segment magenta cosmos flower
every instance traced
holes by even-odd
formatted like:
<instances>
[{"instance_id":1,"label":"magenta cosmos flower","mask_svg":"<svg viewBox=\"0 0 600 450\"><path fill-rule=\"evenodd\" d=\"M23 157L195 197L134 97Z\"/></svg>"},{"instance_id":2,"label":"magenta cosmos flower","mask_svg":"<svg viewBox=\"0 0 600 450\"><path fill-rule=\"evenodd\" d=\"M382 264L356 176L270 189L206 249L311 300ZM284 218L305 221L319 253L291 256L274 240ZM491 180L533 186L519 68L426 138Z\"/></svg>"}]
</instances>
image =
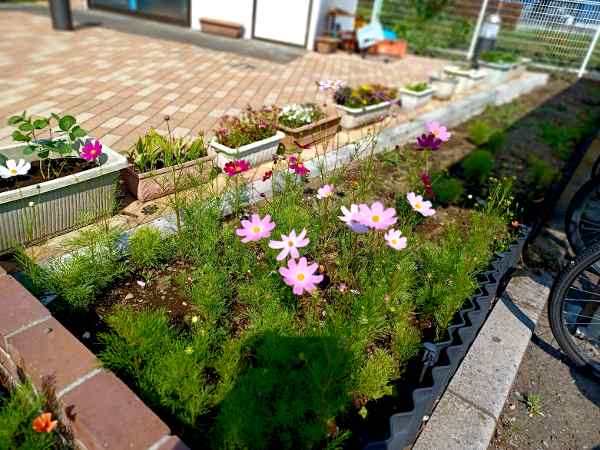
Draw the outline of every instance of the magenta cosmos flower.
<instances>
[{"instance_id":1,"label":"magenta cosmos flower","mask_svg":"<svg viewBox=\"0 0 600 450\"><path fill-rule=\"evenodd\" d=\"M233 176L246 171L250 169L250 165L248 161L244 160L237 160L231 161L225 164L223 169L225 173L229 176Z\"/></svg>"},{"instance_id":2,"label":"magenta cosmos flower","mask_svg":"<svg viewBox=\"0 0 600 450\"><path fill-rule=\"evenodd\" d=\"M289 169L295 173L296 174L302 176L306 175L311 172L309 171L311 170L307 169L299 158L295 156L290 156L289 159Z\"/></svg>"},{"instance_id":3,"label":"magenta cosmos flower","mask_svg":"<svg viewBox=\"0 0 600 450\"><path fill-rule=\"evenodd\" d=\"M391 229L383 236L388 246L396 250L401 250L407 247L407 238L401 236L401 231L393 229Z\"/></svg>"},{"instance_id":4,"label":"magenta cosmos flower","mask_svg":"<svg viewBox=\"0 0 600 450\"><path fill-rule=\"evenodd\" d=\"M422 195L417 195L413 192L409 192L407 195L407 199L412 208L417 212L426 217L431 216L435 214L435 209L432 208L432 203L429 201L424 201Z\"/></svg>"},{"instance_id":5,"label":"magenta cosmos flower","mask_svg":"<svg viewBox=\"0 0 600 450\"><path fill-rule=\"evenodd\" d=\"M83 146L80 152L80 156L84 159L89 160L87 161L92 161L98 158L102 153L102 145L98 139L92 143L89 139Z\"/></svg>"},{"instance_id":6,"label":"magenta cosmos flower","mask_svg":"<svg viewBox=\"0 0 600 450\"><path fill-rule=\"evenodd\" d=\"M334 187L333 185L325 184L317 190L317 198L321 200L325 199L332 196L334 192Z\"/></svg>"},{"instance_id":7,"label":"magenta cosmos flower","mask_svg":"<svg viewBox=\"0 0 600 450\"><path fill-rule=\"evenodd\" d=\"M427 131L431 134L436 138L443 142L448 142L452 134L448 131L446 127L441 125L438 121L427 122L426 127Z\"/></svg>"},{"instance_id":8,"label":"magenta cosmos flower","mask_svg":"<svg viewBox=\"0 0 600 450\"><path fill-rule=\"evenodd\" d=\"M345 206L340 207L343 215L337 217L342 221L353 231L357 233L366 233L369 229L366 225L362 224L359 212L359 206L353 203L348 210Z\"/></svg>"},{"instance_id":9,"label":"magenta cosmos flower","mask_svg":"<svg viewBox=\"0 0 600 450\"><path fill-rule=\"evenodd\" d=\"M318 263L308 264L306 258L302 257L297 262L293 259L288 260L288 265L279 269L279 272L282 276L284 282L288 285L293 287L293 293L296 295L301 295L305 292L310 293L316 288L316 284L320 283L323 279L323 275L314 275L318 268Z\"/></svg>"},{"instance_id":10,"label":"magenta cosmos flower","mask_svg":"<svg viewBox=\"0 0 600 450\"><path fill-rule=\"evenodd\" d=\"M442 141L435 136L435 135L431 133L426 133L428 134L423 134L417 138L417 144L419 150L430 150L434 151L439 149L442 143Z\"/></svg>"},{"instance_id":11,"label":"magenta cosmos flower","mask_svg":"<svg viewBox=\"0 0 600 450\"><path fill-rule=\"evenodd\" d=\"M377 230L383 230L388 228L396 223L396 212L394 208L389 208L385 209L383 204L379 202L374 202L370 207L365 204L359 205L359 212L360 222L370 228Z\"/></svg>"},{"instance_id":12,"label":"magenta cosmos flower","mask_svg":"<svg viewBox=\"0 0 600 450\"><path fill-rule=\"evenodd\" d=\"M276 225L271 219L270 215L267 214L262 220L259 215L253 214L250 220L241 220L241 228L236 229L236 234L241 237L242 237L241 242L246 243L259 240L263 238L268 238Z\"/></svg>"},{"instance_id":13,"label":"magenta cosmos flower","mask_svg":"<svg viewBox=\"0 0 600 450\"><path fill-rule=\"evenodd\" d=\"M300 257L298 249L307 246L310 241L306 236L307 230L303 229L298 236L294 229L287 236L283 234L281 236L281 241L270 240L269 247L275 249L281 249L281 251L276 258L279 262L284 259L289 255L295 259Z\"/></svg>"}]
</instances>

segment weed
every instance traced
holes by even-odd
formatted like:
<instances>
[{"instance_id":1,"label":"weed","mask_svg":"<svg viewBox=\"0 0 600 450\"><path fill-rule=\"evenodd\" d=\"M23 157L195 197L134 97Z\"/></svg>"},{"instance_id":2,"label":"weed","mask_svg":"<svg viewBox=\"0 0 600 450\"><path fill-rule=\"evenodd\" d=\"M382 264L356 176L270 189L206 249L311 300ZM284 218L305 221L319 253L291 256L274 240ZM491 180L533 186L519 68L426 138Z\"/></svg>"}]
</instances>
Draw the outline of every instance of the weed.
<instances>
[{"instance_id":1,"label":"weed","mask_svg":"<svg viewBox=\"0 0 600 450\"><path fill-rule=\"evenodd\" d=\"M577 127L565 127L557 126L556 124L544 122L544 123L539 124L539 135L550 147L553 151L554 155L560 159L565 161L569 159L573 152L575 143L577 142L581 134L581 130Z\"/></svg>"},{"instance_id":2,"label":"weed","mask_svg":"<svg viewBox=\"0 0 600 450\"><path fill-rule=\"evenodd\" d=\"M488 150L476 150L466 156L462 163L462 166L465 178L470 181L477 184L481 184L491 175L494 165L494 157Z\"/></svg>"},{"instance_id":3,"label":"weed","mask_svg":"<svg viewBox=\"0 0 600 450\"><path fill-rule=\"evenodd\" d=\"M526 404L529 416L539 415L542 416L544 415L542 411L542 399L540 395L534 393L530 393L526 395Z\"/></svg>"},{"instance_id":4,"label":"weed","mask_svg":"<svg viewBox=\"0 0 600 450\"><path fill-rule=\"evenodd\" d=\"M552 167L549 163L532 154L528 159L528 168L526 182L530 185L533 192L533 196L536 198L546 193L548 189L558 177L558 171Z\"/></svg>"},{"instance_id":5,"label":"weed","mask_svg":"<svg viewBox=\"0 0 600 450\"><path fill-rule=\"evenodd\" d=\"M130 236L128 250L131 260L138 269L154 269L158 268L168 254L168 242L162 239L160 231L154 227L150 226L143 226L138 229Z\"/></svg>"},{"instance_id":6,"label":"weed","mask_svg":"<svg viewBox=\"0 0 600 450\"><path fill-rule=\"evenodd\" d=\"M488 141L492 135L498 131L487 122L483 120L474 120L468 129L468 139L474 144L478 146L482 145L488 142Z\"/></svg>"},{"instance_id":7,"label":"weed","mask_svg":"<svg viewBox=\"0 0 600 450\"><path fill-rule=\"evenodd\" d=\"M454 204L460 199L464 192L464 183L459 179L442 174L433 175L432 188L435 194L435 200L442 204Z\"/></svg>"}]
</instances>

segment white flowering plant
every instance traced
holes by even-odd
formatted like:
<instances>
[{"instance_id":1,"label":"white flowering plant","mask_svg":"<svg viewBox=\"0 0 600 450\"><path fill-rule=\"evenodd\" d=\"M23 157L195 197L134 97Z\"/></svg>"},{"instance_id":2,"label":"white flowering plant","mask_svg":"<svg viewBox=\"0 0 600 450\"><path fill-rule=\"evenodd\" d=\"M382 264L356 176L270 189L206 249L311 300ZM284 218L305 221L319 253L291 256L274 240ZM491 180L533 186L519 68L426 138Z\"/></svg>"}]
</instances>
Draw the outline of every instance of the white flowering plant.
<instances>
[{"instance_id":1,"label":"white flowering plant","mask_svg":"<svg viewBox=\"0 0 600 450\"><path fill-rule=\"evenodd\" d=\"M312 103L306 103L304 104L291 104L284 107L279 114L279 122L283 125L290 128L298 128L320 120L325 117L325 114L321 107Z\"/></svg>"}]
</instances>

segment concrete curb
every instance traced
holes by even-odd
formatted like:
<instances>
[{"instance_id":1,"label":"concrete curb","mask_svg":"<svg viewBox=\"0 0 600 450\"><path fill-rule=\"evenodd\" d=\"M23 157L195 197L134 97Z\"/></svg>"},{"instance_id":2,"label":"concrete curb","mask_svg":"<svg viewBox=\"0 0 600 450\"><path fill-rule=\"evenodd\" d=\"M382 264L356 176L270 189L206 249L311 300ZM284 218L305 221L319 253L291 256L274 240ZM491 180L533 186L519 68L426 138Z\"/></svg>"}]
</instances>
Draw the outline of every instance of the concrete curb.
<instances>
[{"instance_id":1,"label":"concrete curb","mask_svg":"<svg viewBox=\"0 0 600 450\"><path fill-rule=\"evenodd\" d=\"M552 281L547 275L542 277L527 272L512 278L506 290L493 309L476 339L461 364L413 447L413 450L436 450L440 449L453 450L486 450L493 436L496 425L536 325L547 299Z\"/></svg>"}]
</instances>

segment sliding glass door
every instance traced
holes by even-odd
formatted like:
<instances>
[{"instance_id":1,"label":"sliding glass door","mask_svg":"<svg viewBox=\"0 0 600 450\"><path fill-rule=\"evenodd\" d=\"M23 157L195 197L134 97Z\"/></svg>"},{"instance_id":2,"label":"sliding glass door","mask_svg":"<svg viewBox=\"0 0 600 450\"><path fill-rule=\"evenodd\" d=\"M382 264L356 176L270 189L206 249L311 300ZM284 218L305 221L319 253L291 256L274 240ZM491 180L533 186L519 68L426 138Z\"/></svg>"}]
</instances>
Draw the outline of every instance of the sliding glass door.
<instances>
[{"instance_id":1,"label":"sliding glass door","mask_svg":"<svg viewBox=\"0 0 600 450\"><path fill-rule=\"evenodd\" d=\"M89 0L90 7L95 7L129 13L167 21L189 24L190 0Z\"/></svg>"}]
</instances>

